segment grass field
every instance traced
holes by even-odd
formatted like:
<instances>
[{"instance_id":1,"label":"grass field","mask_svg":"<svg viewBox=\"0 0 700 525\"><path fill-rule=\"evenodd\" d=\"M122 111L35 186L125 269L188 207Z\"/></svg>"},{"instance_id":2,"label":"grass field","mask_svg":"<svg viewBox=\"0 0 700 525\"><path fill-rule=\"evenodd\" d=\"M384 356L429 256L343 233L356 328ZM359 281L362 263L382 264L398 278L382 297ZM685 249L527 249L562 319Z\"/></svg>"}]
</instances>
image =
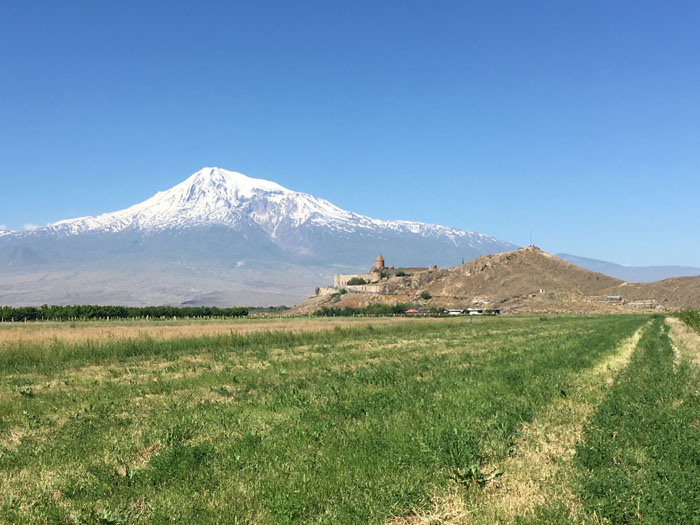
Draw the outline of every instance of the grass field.
<instances>
[{"instance_id":1,"label":"grass field","mask_svg":"<svg viewBox=\"0 0 700 525\"><path fill-rule=\"evenodd\" d=\"M403 317L351 318L285 318L246 317L236 319L192 320L116 320L108 321L100 320L84 322L52 322L0 323L0 346L15 346L22 343L33 345L38 344L69 343L73 344L113 342L128 339L141 339L148 338L156 340L205 337L234 334L241 335L265 331L307 332L328 330L336 327L347 328L360 324L386 325L407 322L417 323L429 321L429 319L408 319Z\"/></svg>"},{"instance_id":2,"label":"grass field","mask_svg":"<svg viewBox=\"0 0 700 525\"><path fill-rule=\"evenodd\" d=\"M640 316L563 317L421 320L373 322L329 319L252 323L265 328L237 331L251 320L217 324L214 331L175 323L176 336L42 337L42 327L26 327L21 337L5 335L0 352L0 523L401 523L586 522L640 519L628 509L639 502L640 514L652 523L672 506L692 522L700 518L689 496L699 461L697 368L672 350L663 320ZM664 433L671 429L685 445L658 456ZM634 425L641 420L650 422L648 440L635 441ZM672 497L663 493L659 479L672 480ZM688 471L680 478L669 469L678 463ZM48 326L44 329L70 332L71 328ZM651 497L633 499L640 490ZM639 391L646 384L654 395Z\"/></svg>"}]
</instances>

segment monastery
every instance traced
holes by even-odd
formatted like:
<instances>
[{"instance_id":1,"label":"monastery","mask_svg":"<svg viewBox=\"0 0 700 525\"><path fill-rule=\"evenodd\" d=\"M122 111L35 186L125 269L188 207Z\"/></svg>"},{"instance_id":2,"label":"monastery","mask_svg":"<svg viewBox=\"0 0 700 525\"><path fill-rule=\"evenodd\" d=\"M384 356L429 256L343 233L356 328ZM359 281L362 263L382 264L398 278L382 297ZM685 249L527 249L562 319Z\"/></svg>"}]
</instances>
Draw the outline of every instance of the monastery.
<instances>
[{"instance_id":1,"label":"monastery","mask_svg":"<svg viewBox=\"0 0 700 525\"><path fill-rule=\"evenodd\" d=\"M334 277L334 288L344 287L348 287L348 291L376 291L371 289L361 290L352 290L355 286L360 287L366 285L376 284L395 276L409 276L416 273L431 270L436 270L437 266L433 265L426 267L406 267L396 268L392 265L386 268L384 259L381 253L377 257L374 265L367 273L359 274L336 274ZM351 281L358 284L347 284ZM360 283L364 280L364 285Z\"/></svg>"}]
</instances>

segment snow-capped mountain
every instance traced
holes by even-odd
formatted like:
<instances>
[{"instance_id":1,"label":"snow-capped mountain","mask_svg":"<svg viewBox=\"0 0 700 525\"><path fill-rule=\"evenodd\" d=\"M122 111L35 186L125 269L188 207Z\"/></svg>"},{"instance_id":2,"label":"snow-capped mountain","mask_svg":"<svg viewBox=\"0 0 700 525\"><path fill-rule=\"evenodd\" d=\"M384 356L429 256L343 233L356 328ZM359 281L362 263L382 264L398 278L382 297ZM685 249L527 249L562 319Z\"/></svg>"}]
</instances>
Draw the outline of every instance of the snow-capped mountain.
<instances>
[{"instance_id":1,"label":"snow-capped mountain","mask_svg":"<svg viewBox=\"0 0 700 525\"><path fill-rule=\"evenodd\" d=\"M106 269L119 273L130 272L148 273L155 267L174 267L177 272L185 268L192 274L210 273L215 269L238 272L243 268L257 270L246 275L246 285L261 289L280 281L287 265L295 266L295 283L286 287L311 287L324 282L336 270L366 270L381 250L388 262L400 266L429 265L454 266L464 258L514 249L513 245L490 236L438 225L404 221L381 221L344 210L323 199L285 188L276 183L217 168L204 168L177 185L129 208L93 217L83 217L59 221L43 228L0 235L0 284L2 272L32 275L60 269L81 270ZM176 301L190 300L203 290L195 283L192 294L179 293ZM300 281L301 269L310 267L317 268L316 274ZM227 295L226 304L241 303ZM45 298L39 302L62 302ZM309 295L306 288L298 297ZM4 302L0 285L0 302ZM36 289L29 296L37 296Z\"/></svg>"},{"instance_id":2,"label":"snow-capped mountain","mask_svg":"<svg viewBox=\"0 0 700 525\"><path fill-rule=\"evenodd\" d=\"M196 226L221 225L236 229L254 223L274 239L277 235L280 225L295 228L304 225L323 227L338 231L354 232L360 229L380 230L384 229L427 236L443 236L454 241L458 239L471 239L476 247L479 243L498 241L493 237L439 225L397 220L393 221L381 221L344 210L323 199L308 194L290 190L274 182L248 177L242 174L218 168L204 168L167 191L160 192L143 202L117 212L107 213L94 217L83 217L60 221L52 224L47 228L57 232L74 234L91 231L104 232L116 232L131 229L147 232ZM512 245L504 244L504 249Z\"/></svg>"}]
</instances>

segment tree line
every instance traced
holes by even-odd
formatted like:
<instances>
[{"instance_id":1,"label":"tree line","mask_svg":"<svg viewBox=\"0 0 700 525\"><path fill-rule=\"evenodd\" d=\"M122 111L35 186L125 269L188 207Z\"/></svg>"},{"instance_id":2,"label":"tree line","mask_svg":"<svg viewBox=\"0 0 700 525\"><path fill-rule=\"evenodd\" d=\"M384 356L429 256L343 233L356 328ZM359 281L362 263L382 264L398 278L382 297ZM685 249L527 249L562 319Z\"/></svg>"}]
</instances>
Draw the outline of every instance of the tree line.
<instances>
[{"instance_id":1,"label":"tree line","mask_svg":"<svg viewBox=\"0 0 700 525\"><path fill-rule=\"evenodd\" d=\"M84 305L57 306L53 305L44 305L40 307L16 307L6 306L0 307L0 321L20 321L51 320L59 321L74 320L105 319L170 318L174 317L197 318L226 318L248 316L248 307L239 307L223 308L204 306L181 307L165 306L132 307L126 306Z\"/></svg>"},{"instance_id":2,"label":"tree line","mask_svg":"<svg viewBox=\"0 0 700 525\"><path fill-rule=\"evenodd\" d=\"M376 303L361 307L356 308L350 307L324 306L317 310L313 315L326 317L341 316L353 316L360 315L381 316L388 315L405 314L407 310L411 309L416 307L411 303L398 303L389 305L387 304ZM443 307L430 306L422 309L432 314L439 314L443 313Z\"/></svg>"}]
</instances>

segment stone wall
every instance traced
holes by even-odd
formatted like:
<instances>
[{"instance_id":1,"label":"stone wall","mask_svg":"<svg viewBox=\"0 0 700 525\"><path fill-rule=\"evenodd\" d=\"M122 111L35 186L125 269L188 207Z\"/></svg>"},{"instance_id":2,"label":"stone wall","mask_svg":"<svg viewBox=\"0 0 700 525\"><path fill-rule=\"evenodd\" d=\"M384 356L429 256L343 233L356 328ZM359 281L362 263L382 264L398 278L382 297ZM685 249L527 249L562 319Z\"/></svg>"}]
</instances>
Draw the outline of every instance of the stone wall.
<instances>
[{"instance_id":1,"label":"stone wall","mask_svg":"<svg viewBox=\"0 0 700 525\"><path fill-rule=\"evenodd\" d=\"M374 283L379 281L381 276L379 272L370 272L372 273L360 274L338 274L334 275L334 286L335 288L346 286L348 281L354 278L359 278L363 279L369 283Z\"/></svg>"},{"instance_id":2,"label":"stone wall","mask_svg":"<svg viewBox=\"0 0 700 525\"><path fill-rule=\"evenodd\" d=\"M383 285L379 284L369 284L365 285L349 285L345 286L346 291L350 293L381 293L382 289L383 289Z\"/></svg>"}]
</instances>

